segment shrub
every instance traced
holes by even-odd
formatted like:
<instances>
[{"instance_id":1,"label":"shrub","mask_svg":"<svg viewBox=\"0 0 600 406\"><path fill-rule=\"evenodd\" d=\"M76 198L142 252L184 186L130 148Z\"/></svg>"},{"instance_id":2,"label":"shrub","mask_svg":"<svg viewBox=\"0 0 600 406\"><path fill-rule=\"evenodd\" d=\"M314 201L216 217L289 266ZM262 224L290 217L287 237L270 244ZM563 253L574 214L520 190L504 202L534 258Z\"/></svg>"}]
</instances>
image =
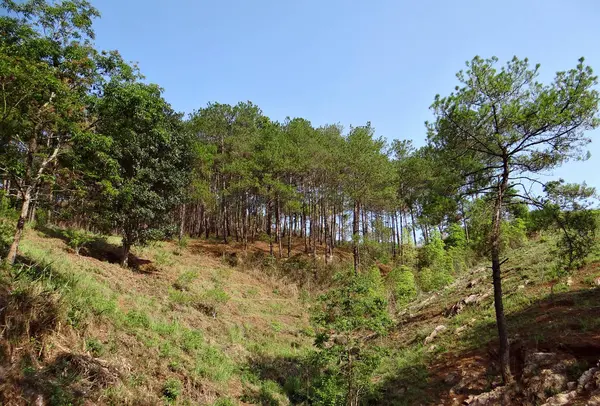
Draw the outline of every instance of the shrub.
<instances>
[{"instance_id":1,"label":"shrub","mask_svg":"<svg viewBox=\"0 0 600 406\"><path fill-rule=\"evenodd\" d=\"M393 269L387 276L385 282L388 289L393 296L397 304L405 304L412 300L416 296L417 292L416 284L414 274L407 266L401 266L403 267Z\"/></svg>"},{"instance_id":2,"label":"shrub","mask_svg":"<svg viewBox=\"0 0 600 406\"><path fill-rule=\"evenodd\" d=\"M94 236L90 233L86 231L82 230L72 229L66 229L63 234L67 240L68 246L74 250L78 256L81 248L90 243L94 240Z\"/></svg>"},{"instance_id":3,"label":"shrub","mask_svg":"<svg viewBox=\"0 0 600 406\"><path fill-rule=\"evenodd\" d=\"M312 322L317 334L315 345L320 351L314 360L322 374L313 388L312 400L314 404L340 404L340 399L345 399L348 404L358 404L360 396L370 392L372 388L371 377L381 361L381 353L378 346L369 341L375 335L384 335L392 324L387 311L387 303L382 293L381 275L377 277L375 272L360 274L350 271L336 274L335 280L337 287L322 295L312 310Z\"/></svg>"},{"instance_id":4,"label":"shrub","mask_svg":"<svg viewBox=\"0 0 600 406\"><path fill-rule=\"evenodd\" d=\"M520 218L517 218L510 222L502 222L501 229L502 247L505 251L508 247L514 249L522 246L526 242L527 238L527 228L526 224L524 220Z\"/></svg>"},{"instance_id":5,"label":"shrub","mask_svg":"<svg viewBox=\"0 0 600 406\"><path fill-rule=\"evenodd\" d=\"M575 210L564 213L559 221L562 225L563 231L561 238L558 242L560 264L565 266L569 270L580 267L584 264L586 258L593 250L596 244L596 233L598 226L598 218L597 214L590 210Z\"/></svg>"},{"instance_id":6,"label":"shrub","mask_svg":"<svg viewBox=\"0 0 600 406\"><path fill-rule=\"evenodd\" d=\"M12 241L15 231L14 222L0 217L0 258L1 258L10 245Z\"/></svg>"},{"instance_id":7,"label":"shrub","mask_svg":"<svg viewBox=\"0 0 600 406\"><path fill-rule=\"evenodd\" d=\"M443 288L453 280L453 266L452 259L445 249L444 243L439 233L435 233L428 244L423 247L421 254L420 262L422 267L419 273L419 283L422 290L426 292Z\"/></svg>"},{"instance_id":8,"label":"shrub","mask_svg":"<svg viewBox=\"0 0 600 406\"><path fill-rule=\"evenodd\" d=\"M182 386L181 381L175 378L169 378L164 384L162 389L162 393L167 402L173 402L177 400L181 393Z\"/></svg>"},{"instance_id":9,"label":"shrub","mask_svg":"<svg viewBox=\"0 0 600 406\"><path fill-rule=\"evenodd\" d=\"M421 289L425 292L429 292L441 289L447 285L452 282L452 276L448 273L442 270L436 270L425 267L427 268L422 268L419 274L419 284Z\"/></svg>"},{"instance_id":10,"label":"shrub","mask_svg":"<svg viewBox=\"0 0 600 406\"><path fill-rule=\"evenodd\" d=\"M445 238L444 243L446 247L453 247L462 249L467 246L466 236L465 232L463 228L460 224L454 223L447 228L448 236Z\"/></svg>"},{"instance_id":11,"label":"shrub","mask_svg":"<svg viewBox=\"0 0 600 406\"><path fill-rule=\"evenodd\" d=\"M205 292L198 296L197 301L194 305L196 308L206 314L216 318L219 311L224 304L227 303L230 298L228 294L219 286L216 286L215 288L207 290Z\"/></svg>"},{"instance_id":12,"label":"shrub","mask_svg":"<svg viewBox=\"0 0 600 406\"><path fill-rule=\"evenodd\" d=\"M190 286L193 281L198 278L198 273L195 271L184 271L177 279L173 284L174 288L181 291L186 291L190 290Z\"/></svg>"},{"instance_id":13,"label":"shrub","mask_svg":"<svg viewBox=\"0 0 600 406\"><path fill-rule=\"evenodd\" d=\"M189 243L189 237L184 235L183 237L178 240L178 244L177 244L180 249L185 249L188 247Z\"/></svg>"},{"instance_id":14,"label":"shrub","mask_svg":"<svg viewBox=\"0 0 600 406\"><path fill-rule=\"evenodd\" d=\"M213 406L235 406L236 404L234 401L229 398L218 398L213 404Z\"/></svg>"}]
</instances>

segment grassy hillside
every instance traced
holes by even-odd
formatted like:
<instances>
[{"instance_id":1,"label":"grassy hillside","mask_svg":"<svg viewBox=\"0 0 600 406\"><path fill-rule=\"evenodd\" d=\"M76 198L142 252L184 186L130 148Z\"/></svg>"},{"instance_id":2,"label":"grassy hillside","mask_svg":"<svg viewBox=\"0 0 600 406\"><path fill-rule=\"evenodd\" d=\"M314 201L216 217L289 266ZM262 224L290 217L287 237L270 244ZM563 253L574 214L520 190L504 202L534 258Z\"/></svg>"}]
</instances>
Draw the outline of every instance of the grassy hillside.
<instances>
[{"instance_id":1,"label":"grassy hillside","mask_svg":"<svg viewBox=\"0 0 600 406\"><path fill-rule=\"evenodd\" d=\"M294 289L272 279L238 271L202 251L201 247L193 242L185 249L169 243L163 243L135 251L139 264L136 271L125 270L107 261L116 248L111 240L77 256L69 250L62 239L30 230L22 246L23 264L15 271L2 299L14 306L2 312L3 324L8 325L13 341L4 343L3 370L0 391L4 403L41 397L56 405L76 404L84 398L99 404L156 404L175 399L182 404L228 404L228 399L253 404L263 397L278 398L269 382L263 382L251 369L251 360L263 357L287 357L299 355L311 345L305 306Z\"/></svg>"},{"instance_id":2,"label":"grassy hillside","mask_svg":"<svg viewBox=\"0 0 600 406\"><path fill-rule=\"evenodd\" d=\"M3 337L0 367L0 399L3 404L181 404L226 405L247 404L282 405L302 402L311 378L307 361L314 338L309 321L309 307L316 292L308 285L319 278L317 274L307 281L289 271L285 280L266 270L262 244L251 247L252 254L244 258L236 247L192 239L188 244L160 243L134 251L133 270L125 270L118 266L118 239L97 240L77 255L67 246L59 230L27 231L19 264L2 283L0 313ZM496 336L490 272L483 263L456 277L454 282L439 292L422 294L406 306L393 309L395 326L389 336L375 339L385 348L384 360L376 375L376 392L366 400L372 404L406 405L429 404L459 404L471 395L489 391L500 383L495 362ZM600 357L600 296L596 287L600 272L600 263L593 261L567 279L550 280L554 240L546 237L532 240L510 253L505 268L505 303L512 343L513 370L523 371L525 355L533 351L552 352L575 357L576 361L569 372L574 380ZM254 265L253 258L263 261L260 271ZM434 338L429 337L434 330L440 331Z\"/></svg>"}]
</instances>

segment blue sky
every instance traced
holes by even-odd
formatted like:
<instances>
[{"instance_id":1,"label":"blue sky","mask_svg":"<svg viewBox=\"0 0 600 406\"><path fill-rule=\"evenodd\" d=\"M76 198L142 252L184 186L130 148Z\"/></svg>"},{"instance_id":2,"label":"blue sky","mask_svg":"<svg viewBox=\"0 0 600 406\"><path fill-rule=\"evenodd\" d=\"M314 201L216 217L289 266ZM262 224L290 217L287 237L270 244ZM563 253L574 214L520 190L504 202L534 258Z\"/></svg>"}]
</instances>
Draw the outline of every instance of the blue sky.
<instances>
[{"instance_id":1,"label":"blue sky","mask_svg":"<svg viewBox=\"0 0 600 406\"><path fill-rule=\"evenodd\" d=\"M160 84L165 90L165 96L177 110L188 113L213 101L233 104L246 99L258 104L266 115L279 121L289 116L309 119L313 124L340 123L346 127L371 121L379 135L390 139L412 139L421 146L425 138L424 121L432 117L428 108L436 94L447 95L457 83L455 73L464 67L464 62L476 55L487 57L494 55L505 61L515 55L541 64L541 79L551 81L555 72L573 67L581 55L600 74L600 2L592 0L427 1L355 0L211 0L92 0L103 16L96 24L97 44L102 49L118 49L127 60L138 62L148 81ZM588 162L568 164L553 174L571 181L585 181L600 189L600 143L599 139L590 146L592 157ZM599 129L589 135L599 138Z\"/></svg>"}]
</instances>

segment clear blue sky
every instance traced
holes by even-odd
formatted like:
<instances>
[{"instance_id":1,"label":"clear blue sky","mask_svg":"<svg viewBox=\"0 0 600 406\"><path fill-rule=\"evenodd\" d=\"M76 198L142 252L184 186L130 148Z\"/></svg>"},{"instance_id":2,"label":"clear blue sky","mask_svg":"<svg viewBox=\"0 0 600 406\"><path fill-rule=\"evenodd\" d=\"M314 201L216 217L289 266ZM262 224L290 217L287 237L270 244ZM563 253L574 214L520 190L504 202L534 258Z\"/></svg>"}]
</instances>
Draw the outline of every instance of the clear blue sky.
<instances>
[{"instance_id":1,"label":"clear blue sky","mask_svg":"<svg viewBox=\"0 0 600 406\"><path fill-rule=\"evenodd\" d=\"M515 55L542 64L542 79L551 80L556 71L572 68L581 56L600 74L600 1L588 0L431 1L367 0L211 0L91 0L103 15L96 24L97 44L102 49L119 49L125 59L138 62L147 79L162 86L166 97L177 110L188 113L213 101L235 104L239 101L252 100L272 119L282 120L287 116L308 118L313 124L340 123L346 127L371 121L379 135L390 139L413 139L416 145L422 145L425 135L423 122L432 117L428 108L436 94L447 95L456 85L455 73L464 67L464 62L476 55L486 57L497 55L503 62ZM599 139L590 146L592 159L584 163L571 163L554 174L570 181L586 181L600 189L600 143ZM598 129L591 137L600 138Z\"/></svg>"}]
</instances>

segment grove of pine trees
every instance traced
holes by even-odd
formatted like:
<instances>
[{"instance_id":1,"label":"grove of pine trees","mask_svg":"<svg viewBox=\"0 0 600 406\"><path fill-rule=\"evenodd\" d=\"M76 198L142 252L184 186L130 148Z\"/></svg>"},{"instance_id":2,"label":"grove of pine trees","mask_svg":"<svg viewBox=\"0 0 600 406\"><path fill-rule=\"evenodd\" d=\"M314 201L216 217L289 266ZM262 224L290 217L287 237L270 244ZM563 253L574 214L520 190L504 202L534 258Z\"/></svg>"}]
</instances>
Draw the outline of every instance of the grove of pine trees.
<instances>
[{"instance_id":1,"label":"grove of pine trees","mask_svg":"<svg viewBox=\"0 0 600 406\"><path fill-rule=\"evenodd\" d=\"M378 261L417 267L425 286L435 289L443 286L460 266L437 256L436 248L467 251L491 262L503 379L510 382L508 335L502 302L502 269L504 247L529 208L545 213L569 235L564 245L572 254L579 234L568 231L587 220L569 212L582 208L567 204L594 192L558 182L545 185L539 175L571 159L585 159L586 131L598 126L597 78L581 58L572 69L557 73L552 83L538 83L539 66L517 57L503 65L496 59L474 58L458 76L457 90L446 97L436 96L431 107L434 119L424 129L425 145L416 149L408 139L389 142L378 136L370 122L346 128L339 124L315 125L303 118L272 119L250 101L233 104L208 103L187 116L173 110L158 85L147 84L136 66L125 62L118 52L95 49L92 22L100 13L86 0L65 0L61 2L1 0L0 29L0 194L19 214L7 232L8 248L1 259L10 265L17 261L22 234L28 222L61 224L123 237L121 263L126 268L131 248L153 240L188 236L247 246L258 241L266 243L273 258L290 258L294 247L326 264L336 259L336 249L352 253L354 273L374 265L368 254L373 246L379 253ZM414 258L414 246L430 246ZM420 138L420 134L398 134L402 138Z\"/></svg>"}]
</instances>

